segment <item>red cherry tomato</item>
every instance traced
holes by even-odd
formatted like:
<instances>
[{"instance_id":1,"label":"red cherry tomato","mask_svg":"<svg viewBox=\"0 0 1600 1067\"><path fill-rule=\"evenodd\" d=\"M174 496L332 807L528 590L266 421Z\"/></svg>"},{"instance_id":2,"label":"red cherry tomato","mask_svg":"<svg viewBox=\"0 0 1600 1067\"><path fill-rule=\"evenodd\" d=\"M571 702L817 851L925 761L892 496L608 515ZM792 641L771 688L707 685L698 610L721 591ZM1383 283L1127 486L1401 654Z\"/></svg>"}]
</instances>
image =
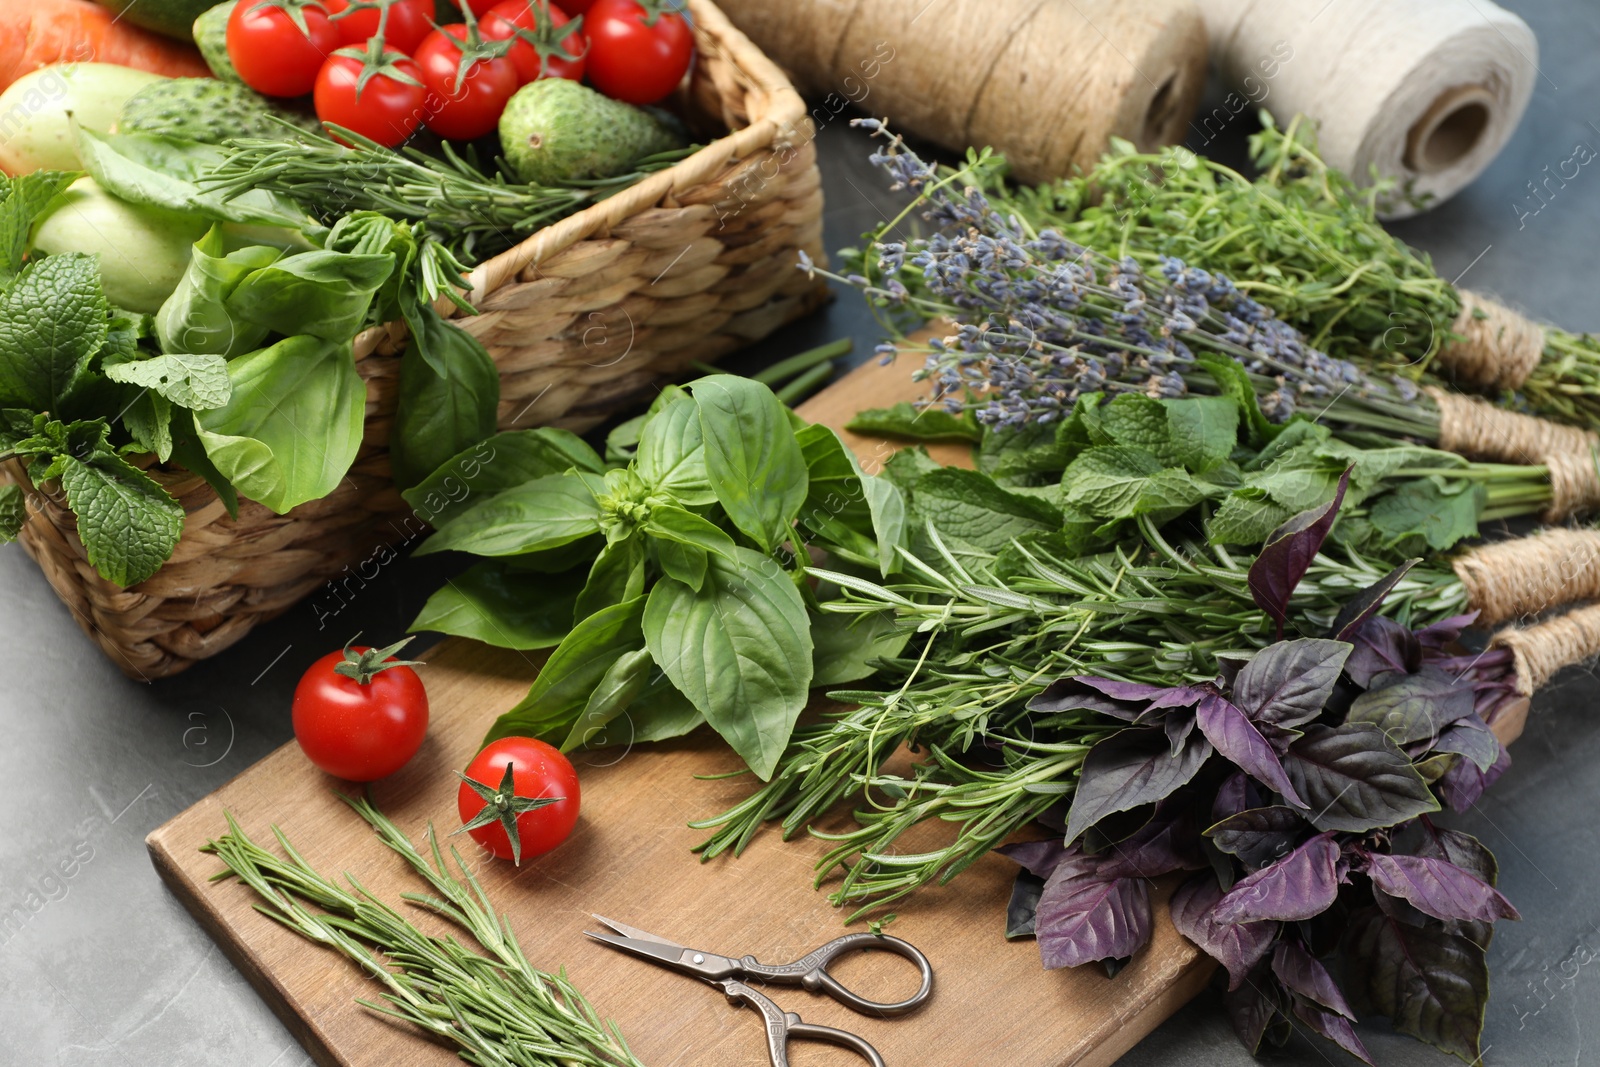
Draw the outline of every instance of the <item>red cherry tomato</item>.
<instances>
[{"instance_id":1,"label":"red cherry tomato","mask_svg":"<svg viewBox=\"0 0 1600 1067\"><path fill-rule=\"evenodd\" d=\"M390 775L406 764L420 748L429 720L427 693L410 663L392 658L404 643L379 650L353 646L321 657L307 670L297 686L292 705L294 735L308 758L326 772L354 782L372 781Z\"/></svg>"},{"instance_id":2,"label":"red cherry tomato","mask_svg":"<svg viewBox=\"0 0 1600 1067\"><path fill-rule=\"evenodd\" d=\"M384 37L386 46L409 55L432 30L433 0L387 0L388 16L384 26ZM361 45L378 33L384 0L322 0L343 42L352 45ZM342 14L353 7L348 14Z\"/></svg>"},{"instance_id":3,"label":"red cherry tomato","mask_svg":"<svg viewBox=\"0 0 1600 1067\"><path fill-rule=\"evenodd\" d=\"M415 56L426 90L424 122L431 130L448 139L469 140L484 136L496 129L500 115L507 101L519 86L516 65L507 57L479 59L472 62L458 85L458 70L462 57L462 42L470 38L465 24L450 24L432 32L416 50Z\"/></svg>"},{"instance_id":4,"label":"red cherry tomato","mask_svg":"<svg viewBox=\"0 0 1600 1067\"><path fill-rule=\"evenodd\" d=\"M638 0L595 0L584 16L584 31L590 42L586 71L591 84L610 97L637 105L653 104L665 97L677 86L688 69L694 50L693 35L685 19L656 0L648 0L649 9Z\"/></svg>"},{"instance_id":5,"label":"red cherry tomato","mask_svg":"<svg viewBox=\"0 0 1600 1067\"><path fill-rule=\"evenodd\" d=\"M320 6L303 4L298 0L282 0L286 4L296 7L309 32L303 32L283 7L271 6L263 0L239 0L230 15L225 34L227 52L241 78L250 88L268 96L293 97L309 93L327 56L340 46L339 33Z\"/></svg>"},{"instance_id":6,"label":"red cherry tomato","mask_svg":"<svg viewBox=\"0 0 1600 1067\"><path fill-rule=\"evenodd\" d=\"M531 32L548 45L555 46L577 58L569 60L553 54L542 65L539 49L525 39L514 45L508 55L517 68L520 82L527 83L542 77L553 77L581 81L584 74L587 43L579 29L562 34L559 30L571 21L561 8L544 0L505 0L491 8L480 24L480 30L484 37L497 40L507 39L519 30Z\"/></svg>"},{"instance_id":7,"label":"red cherry tomato","mask_svg":"<svg viewBox=\"0 0 1600 1067\"><path fill-rule=\"evenodd\" d=\"M538 856L555 848L569 836L578 818L580 803L579 781L573 766L555 747L535 739L513 736L492 741L470 763L458 792L458 810L469 835L498 858L517 860ZM507 824L516 827L517 846L507 832ZM510 790L505 789L508 764L510 768Z\"/></svg>"},{"instance_id":8,"label":"red cherry tomato","mask_svg":"<svg viewBox=\"0 0 1600 1067\"><path fill-rule=\"evenodd\" d=\"M384 64L361 85L360 80L366 64L363 50L355 48L340 49L324 65L317 78L314 90L314 102L317 116L320 120L347 128L387 147L394 147L409 138L422 122L426 90L421 83L421 72L416 63L398 51L384 50Z\"/></svg>"},{"instance_id":9,"label":"red cherry tomato","mask_svg":"<svg viewBox=\"0 0 1600 1067\"><path fill-rule=\"evenodd\" d=\"M594 3L594 0L563 0L561 6L564 12L571 16L575 16L586 13Z\"/></svg>"}]
</instances>

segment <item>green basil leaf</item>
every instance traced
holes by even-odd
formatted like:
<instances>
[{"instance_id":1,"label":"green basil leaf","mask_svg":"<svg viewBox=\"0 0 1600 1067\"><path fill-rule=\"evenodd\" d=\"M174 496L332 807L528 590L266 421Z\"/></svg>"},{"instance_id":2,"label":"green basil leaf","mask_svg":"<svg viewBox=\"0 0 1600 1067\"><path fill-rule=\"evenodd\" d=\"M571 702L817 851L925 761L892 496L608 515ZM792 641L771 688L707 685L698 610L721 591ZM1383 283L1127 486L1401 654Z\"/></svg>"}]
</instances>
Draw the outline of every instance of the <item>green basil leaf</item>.
<instances>
[{"instance_id":1,"label":"green basil leaf","mask_svg":"<svg viewBox=\"0 0 1600 1067\"><path fill-rule=\"evenodd\" d=\"M846 430L863 435L931 443L936 442L979 443L984 434L970 411L957 416L937 406L918 407L908 402L901 402L889 408L870 409L858 412L846 426Z\"/></svg>"},{"instance_id":2,"label":"green basil leaf","mask_svg":"<svg viewBox=\"0 0 1600 1067\"><path fill-rule=\"evenodd\" d=\"M241 494L281 514L302 503L329 495L345 477L361 445L367 387L356 370L349 341L338 343L301 335L234 359L227 364L232 392L225 407L196 413L200 439L213 463Z\"/></svg>"},{"instance_id":3,"label":"green basil leaf","mask_svg":"<svg viewBox=\"0 0 1600 1067\"><path fill-rule=\"evenodd\" d=\"M208 353L229 357L257 348L270 332L268 325L248 322L231 312L226 299L249 274L280 259L283 250L269 245L256 245L225 253L225 235L221 224L214 224L209 232L194 244L188 266L176 289L162 304L155 318L156 335L164 352Z\"/></svg>"},{"instance_id":4,"label":"green basil leaf","mask_svg":"<svg viewBox=\"0 0 1600 1067\"><path fill-rule=\"evenodd\" d=\"M107 580L122 587L134 586L154 574L171 556L181 534L184 521L184 509L156 482L110 450L99 450L82 459L67 455L57 456L58 472L69 506L77 518L78 533L90 564Z\"/></svg>"},{"instance_id":5,"label":"green basil leaf","mask_svg":"<svg viewBox=\"0 0 1600 1067\"><path fill-rule=\"evenodd\" d=\"M459 512L416 550L418 555L448 550L462 551L483 556L508 556L538 552L568 544L599 532L600 507L591 489L575 474L545 476L476 502Z\"/></svg>"},{"instance_id":6,"label":"green basil leaf","mask_svg":"<svg viewBox=\"0 0 1600 1067\"><path fill-rule=\"evenodd\" d=\"M582 711L559 747L564 752L587 747L605 747L610 741L606 727L615 718L625 712L646 687L654 670L653 661L648 650L640 649L621 656L615 660L596 685Z\"/></svg>"},{"instance_id":7,"label":"green basil leaf","mask_svg":"<svg viewBox=\"0 0 1600 1067\"><path fill-rule=\"evenodd\" d=\"M680 390L679 396L646 421L640 432L631 468L641 481L653 491L670 496L685 506L705 506L717 499L708 477L700 415L695 401Z\"/></svg>"},{"instance_id":8,"label":"green basil leaf","mask_svg":"<svg viewBox=\"0 0 1600 1067\"><path fill-rule=\"evenodd\" d=\"M517 650L533 650L557 645L573 627L575 602L586 578L581 570L552 575L518 569L513 562L494 560L474 565L433 593L409 628L409 632L433 631L477 640L493 646Z\"/></svg>"},{"instance_id":9,"label":"green basil leaf","mask_svg":"<svg viewBox=\"0 0 1600 1067\"><path fill-rule=\"evenodd\" d=\"M604 608L636 598L643 594L645 578L645 552L642 538L633 536L606 545L599 554L590 571L585 585L575 604L575 617L580 620Z\"/></svg>"},{"instance_id":10,"label":"green basil leaf","mask_svg":"<svg viewBox=\"0 0 1600 1067\"><path fill-rule=\"evenodd\" d=\"M173 410L169 430L172 440L172 458L180 466L200 476L217 494L231 517L237 519L239 511L237 491L227 477L220 472L205 450L193 413L185 409Z\"/></svg>"},{"instance_id":11,"label":"green basil leaf","mask_svg":"<svg viewBox=\"0 0 1600 1067\"><path fill-rule=\"evenodd\" d=\"M91 256L68 252L31 261L0 295L0 406L24 408L38 412L57 412L62 399L83 379L91 359L107 340L109 306L102 290L96 260Z\"/></svg>"},{"instance_id":12,"label":"green basil leaf","mask_svg":"<svg viewBox=\"0 0 1600 1067\"><path fill-rule=\"evenodd\" d=\"M892 612L857 614L822 612L811 615L811 632L814 644L812 686L831 686L862 679L874 673L874 661L899 655L911 637L913 630L897 626Z\"/></svg>"},{"instance_id":13,"label":"green basil leaf","mask_svg":"<svg viewBox=\"0 0 1600 1067\"><path fill-rule=\"evenodd\" d=\"M15 541L28 517L26 495L19 485L12 483L0 484L0 543L9 543Z\"/></svg>"},{"instance_id":14,"label":"green basil leaf","mask_svg":"<svg viewBox=\"0 0 1600 1067\"><path fill-rule=\"evenodd\" d=\"M683 583L697 593L702 589L709 564L709 554L706 550L694 545L672 540L656 538L650 541L650 552L657 565L665 575Z\"/></svg>"},{"instance_id":15,"label":"green basil leaf","mask_svg":"<svg viewBox=\"0 0 1600 1067\"><path fill-rule=\"evenodd\" d=\"M174 353L105 366L104 373L110 380L147 389L181 407L197 411L213 410L227 406L232 390L229 363L219 354L178 354Z\"/></svg>"},{"instance_id":16,"label":"green basil leaf","mask_svg":"<svg viewBox=\"0 0 1600 1067\"><path fill-rule=\"evenodd\" d=\"M687 697L675 688L663 672L633 702L625 714L631 742L653 742L682 736L705 724L704 716Z\"/></svg>"},{"instance_id":17,"label":"green basil leaf","mask_svg":"<svg viewBox=\"0 0 1600 1067\"><path fill-rule=\"evenodd\" d=\"M800 524L818 535L851 549L853 541L871 546L867 562L878 567L885 578L901 564L897 547L905 542L905 500L898 487L887 479L867 476L855 456L835 431L817 423L795 433L808 468L808 493L800 512Z\"/></svg>"},{"instance_id":18,"label":"green basil leaf","mask_svg":"<svg viewBox=\"0 0 1600 1067\"><path fill-rule=\"evenodd\" d=\"M790 537L792 524L807 494L807 475L804 457L795 439L788 412L768 387L751 380L727 375L714 375L691 384L705 441L705 463L716 495L733 524L769 553Z\"/></svg>"},{"instance_id":19,"label":"green basil leaf","mask_svg":"<svg viewBox=\"0 0 1600 1067\"><path fill-rule=\"evenodd\" d=\"M225 300L228 312L248 322L259 324L281 334L307 334L335 341L348 341L365 326L374 295L390 276L395 266L394 254L358 255L318 249L288 255L247 275Z\"/></svg>"},{"instance_id":20,"label":"green basil leaf","mask_svg":"<svg viewBox=\"0 0 1600 1067\"><path fill-rule=\"evenodd\" d=\"M696 547L730 560L734 558L735 541L717 526L701 516L673 505L654 505L644 526L645 531L653 537Z\"/></svg>"},{"instance_id":21,"label":"green basil leaf","mask_svg":"<svg viewBox=\"0 0 1600 1067\"><path fill-rule=\"evenodd\" d=\"M166 135L145 133L101 134L77 127L78 151L85 170L108 192L124 200L223 221L297 229L309 221L303 210L290 199L255 188L227 200L218 192L202 192L197 181L227 159L223 148Z\"/></svg>"},{"instance_id":22,"label":"green basil leaf","mask_svg":"<svg viewBox=\"0 0 1600 1067\"><path fill-rule=\"evenodd\" d=\"M711 555L705 582L700 592L670 577L660 580L650 594L644 614L644 640L658 664L760 778L768 780L806 703L812 675L812 642L804 602L793 581L773 560L749 549L736 548L734 561Z\"/></svg>"},{"instance_id":23,"label":"green basil leaf","mask_svg":"<svg viewBox=\"0 0 1600 1067\"><path fill-rule=\"evenodd\" d=\"M441 464L423 480L401 494L424 521L438 528L475 502L541 477L563 474L571 470L603 471L604 467L598 455L583 440L567 430L543 427L535 429L502 432L464 449Z\"/></svg>"},{"instance_id":24,"label":"green basil leaf","mask_svg":"<svg viewBox=\"0 0 1600 1067\"><path fill-rule=\"evenodd\" d=\"M599 684L619 657L635 652L643 644L640 623L644 611L645 597L603 609L576 624L550 656L523 701L497 719L483 740L485 744L505 736L529 736L559 745Z\"/></svg>"},{"instance_id":25,"label":"green basil leaf","mask_svg":"<svg viewBox=\"0 0 1600 1067\"><path fill-rule=\"evenodd\" d=\"M416 486L447 462L495 433L500 393L499 372L488 352L474 337L440 319L440 328L426 333L426 351L422 336L413 336L400 362L398 405L391 437L391 458L395 483L403 490ZM431 309L423 315L440 318Z\"/></svg>"}]
</instances>

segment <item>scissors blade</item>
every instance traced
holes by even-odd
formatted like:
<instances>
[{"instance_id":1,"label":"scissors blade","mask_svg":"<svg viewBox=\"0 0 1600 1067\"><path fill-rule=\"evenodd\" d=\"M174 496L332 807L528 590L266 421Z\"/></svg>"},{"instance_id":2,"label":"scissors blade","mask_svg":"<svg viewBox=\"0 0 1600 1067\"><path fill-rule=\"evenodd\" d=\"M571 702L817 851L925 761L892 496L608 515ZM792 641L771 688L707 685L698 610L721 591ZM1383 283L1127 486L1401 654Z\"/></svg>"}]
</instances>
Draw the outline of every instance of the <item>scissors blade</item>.
<instances>
[{"instance_id":1,"label":"scissors blade","mask_svg":"<svg viewBox=\"0 0 1600 1067\"><path fill-rule=\"evenodd\" d=\"M586 936L637 957L649 960L676 970L695 972L682 961L685 951L682 947L656 941L643 940L614 934L585 931Z\"/></svg>"},{"instance_id":2,"label":"scissors blade","mask_svg":"<svg viewBox=\"0 0 1600 1067\"><path fill-rule=\"evenodd\" d=\"M616 933L635 940L650 942L671 947L680 951L686 947L667 939L596 914L590 916Z\"/></svg>"}]
</instances>

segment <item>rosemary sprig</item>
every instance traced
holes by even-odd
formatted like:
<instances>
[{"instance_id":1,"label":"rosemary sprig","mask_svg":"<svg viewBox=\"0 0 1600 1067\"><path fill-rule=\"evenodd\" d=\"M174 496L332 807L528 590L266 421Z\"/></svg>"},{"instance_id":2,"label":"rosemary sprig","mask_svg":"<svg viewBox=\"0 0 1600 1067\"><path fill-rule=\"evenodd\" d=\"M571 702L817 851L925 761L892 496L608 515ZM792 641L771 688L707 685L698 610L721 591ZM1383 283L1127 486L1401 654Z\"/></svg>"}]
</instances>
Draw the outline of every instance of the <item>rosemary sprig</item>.
<instances>
[{"instance_id":1,"label":"rosemary sprig","mask_svg":"<svg viewBox=\"0 0 1600 1067\"><path fill-rule=\"evenodd\" d=\"M367 798L341 797L391 849L400 854L437 894L402 894L404 900L438 914L470 933L482 951L474 951L454 938L425 935L401 914L376 898L347 873L348 889L318 874L278 828L272 828L284 857L253 843L228 812L229 833L203 847L227 865L213 880L237 876L261 897L256 909L304 937L344 955L385 986L384 1002L358 1000L371 1010L400 1019L455 1045L462 1060L484 1067L640 1067L615 1025L601 1019L564 973L552 976L528 962L506 917L497 916L485 891L455 849L450 850L461 877L447 867L431 825L426 834L431 857L425 857Z\"/></svg>"}]
</instances>

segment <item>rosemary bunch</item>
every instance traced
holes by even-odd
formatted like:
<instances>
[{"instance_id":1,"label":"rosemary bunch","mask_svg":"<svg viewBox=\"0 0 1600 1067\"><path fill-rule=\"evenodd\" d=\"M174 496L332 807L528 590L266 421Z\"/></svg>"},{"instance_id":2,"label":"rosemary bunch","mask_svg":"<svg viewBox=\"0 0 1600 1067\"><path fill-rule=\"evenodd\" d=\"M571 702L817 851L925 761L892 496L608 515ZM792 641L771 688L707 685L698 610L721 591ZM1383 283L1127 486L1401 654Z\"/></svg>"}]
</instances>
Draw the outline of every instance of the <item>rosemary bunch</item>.
<instances>
[{"instance_id":1,"label":"rosemary bunch","mask_svg":"<svg viewBox=\"0 0 1600 1067\"><path fill-rule=\"evenodd\" d=\"M256 909L304 937L346 956L385 987L384 1003L359 1000L366 1008L406 1021L456 1046L463 1061L485 1067L640 1067L615 1026L602 1020L564 974L554 976L534 968L523 954L507 918L497 917L485 892L454 849L450 850L462 878L448 870L431 826L427 832L432 861L418 852L404 834L366 799L340 796L426 881L436 895L403 894L405 900L439 914L470 933L482 951L474 951L452 937L428 936L346 874L349 889L319 875L275 827L282 857L250 841L229 813L229 833L205 846L228 866L218 878L238 876L262 898Z\"/></svg>"},{"instance_id":2,"label":"rosemary bunch","mask_svg":"<svg viewBox=\"0 0 1600 1067\"><path fill-rule=\"evenodd\" d=\"M1254 651L1274 641L1275 626L1252 600L1248 558L1236 558L1221 547L1183 541L1176 547L1146 518L1137 544L1071 561L1038 544L1013 546L997 555L954 550L929 526L926 553L901 550L910 576L889 586L831 571L811 572L839 593L821 604L823 612L865 616L889 613L899 626L918 635L920 648L879 664L886 689L829 694L858 706L796 731L771 780L738 805L694 826L714 831L698 848L704 858L743 850L766 821L778 821L785 839L805 829L835 844L817 863L817 885L840 875L829 900L857 906L851 920L933 884L945 884L1014 832L1069 796L1085 752L1117 724L1083 713L1037 715L1025 705L1053 679L1074 673L1165 685L1213 680L1221 657ZM1290 601L1291 617L1305 633L1325 633L1343 605L1390 574L1389 564L1330 544L1317 556ZM1464 610L1467 595L1452 571L1423 565L1401 577L1385 601L1386 610L1407 623L1443 620ZM837 802L857 800L856 829L834 836L810 825ZM898 851L908 833L935 820L955 826L952 838L935 848ZM906 777L885 771L885 762L903 744L925 752Z\"/></svg>"},{"instance_id":3,"label":"rosemary bunch","mask_svg":"<svg viewBox=\"0 0 1600 1067\"><path fill-rule=\"evenodd\" d=\"M325 225L356 210L376 210L394 219L422 224L433 238L471 265L509 248L534 231L639 181L646 174L670 165L695 149L663 153L641 160L634 171L610 178L546 186L513 183L500 173L488 174L443 142L439 157L413 148L389 149L342 127L330 127L350 148L326 136L291 127L281 139L241 138L226 142L227 159L201 181L201 188L231 197L252 189L266 189L291 198Z\"/></svg>"}]
</instances>

